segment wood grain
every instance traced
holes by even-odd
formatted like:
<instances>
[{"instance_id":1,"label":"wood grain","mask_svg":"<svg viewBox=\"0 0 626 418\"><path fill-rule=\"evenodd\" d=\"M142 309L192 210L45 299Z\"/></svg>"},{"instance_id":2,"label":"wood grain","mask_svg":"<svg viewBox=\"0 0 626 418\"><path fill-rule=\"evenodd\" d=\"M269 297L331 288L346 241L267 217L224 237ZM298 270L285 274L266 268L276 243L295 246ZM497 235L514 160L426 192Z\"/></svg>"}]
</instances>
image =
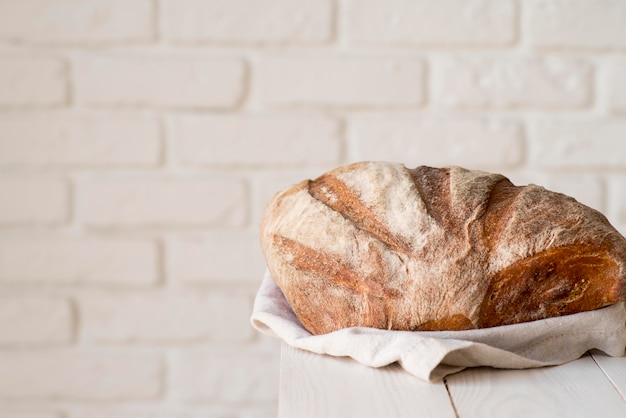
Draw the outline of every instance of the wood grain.
<instances>
[{"instance_id":1,"label":"wood grain","mask_svg":"<svg viewBox=\"0 0 626 418\"><path fill-rule=\"evenodd\" d=\"M447 378L448 387L459 415L463 418L478 417L482 418L497 417L568 417L601 417L605 418L626 416L626 404L624 400L594 361L590 355L585 355L579 360L559 366L525 370L498 370L487 368L470 369Z\"/></svg>"},{"instance_id":2,"label":"wood grain","mask_svg":"<svg viewBox=\"0 0 626 418\"><path fill-rule=\"evenodd\" d=\"M409 418L431 417L446 418L454 418L455 414L444 383L427 383L409 374L396 364L378 369L368 367L348 358L338 358L316 354L293 348L283 343L282 347L281 364L279 418L357 418L380 417Z\"/></svg>"},{"instance_id":3,"label":"wood grain","mask_svg":"<svg viewBox=\"0 0 626 418\"><path fill-rule=\"evenodd\" d=\"M626 357L611 357L601 352L597 351L592 354L593 358L610 381L615 387L617 391L621 394L622 398L626 400ZM626 417L626 411L624 415Z\"/></svg>"}]
</instances>

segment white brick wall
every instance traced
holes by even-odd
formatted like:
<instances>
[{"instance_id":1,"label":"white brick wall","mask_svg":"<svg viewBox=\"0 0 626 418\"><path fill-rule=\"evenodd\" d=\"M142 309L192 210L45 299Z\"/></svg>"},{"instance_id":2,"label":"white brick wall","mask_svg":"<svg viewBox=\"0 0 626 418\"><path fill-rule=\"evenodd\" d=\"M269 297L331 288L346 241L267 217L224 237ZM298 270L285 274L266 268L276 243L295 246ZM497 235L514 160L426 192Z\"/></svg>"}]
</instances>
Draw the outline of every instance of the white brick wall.
<instances>
[{"instance_id":1,"label":"white brick wall","mask_svg":"<svg viewBox=\"0 0 626 418\"><path fill-rule=\"evenodd\" d=\"M109 0L105 1L95 0L72 0L58 1L36 0L4 1L0 1L0 36L4 39L45 44L88 44L125 43L146 41L154 38L153 3L149 0Z\"/></svg>"},{"instance_id":2,"label":"white brick wall","mask_svg":"<svg viewBox=\"0 0 626 418\"><path fill-rule=\"evenodd\" d=\"M135 350L122 351L99 349L58 348L45 350L27 349L19 351L7 351L0 354L0 395L3 399L20 400L38 399L97 400L144 400L157 399L163 387L163 360L157 354Z\"/></svg>"},{"instance_id":3,"label":"white brick wall","mask_svg":"<svg viewBox=\"0 0 626 418\"><path fill-rule=\"evenodd\" d=\"M439 0L434 2L427 0L393 0L389 1L367 0L350 0L346 2L345 17L345 35L347 40L356 44L410 45L442 47L482 47L499 46L511 44L517 36L517 19L515 2L508 0Z\"/></svg>"},{"instance_id":4,"label":"white brick wall","mask_svg":"<svg viewBox=\"0 0 626 418\"><path fill-rule=\"evenodd\" d=\"M30 107L34 106L43 107L49 107L63 105L68 101L68 84L66 63L61 59L45 54L34 56L30 54L0 54L0 102L0 108L7 107Z\"/></svg>"},{"instance_id":5,"label":"white brick wall","mask_svg":"<svg viewBox=\"0 0 626 418\"><path fill-rule=\"evenodd\" d=\"M120 292L92 292L81 297L79 301L81 316L85 329L84 339L107 343L122 342L191 342L207 340L215 342L250 341L253 331L249 325L248 306L250 302L249 295L231 291L168 290L170 289L119 293Z\"/></svg>"},{"instance_id":6,"label":"white brick wall","mask_svg":"<svg viewBox=\"0 0 626 418\"><path fill-rule=\"evenodd\" d=\"M540 48L589 49L622 49L626 47L626 3L619 0L598 1L594 0L527 0L529 18L528 22L529 38L532 44Z\"/></svg>"},{"instance_id":7,"label":"white brick wall","mask_svg":"<svg viewBox=\"0 0 626 418\"><path fill-rule=\"evenodd\" d=\"M611 92L611 101L610 105L612 109L624 115L626 114L626 77L623 76L626 74L626 58L622 54L611 63L611 72L606 84L606 88Z\"/></svg>"},{"instance_id":8,"label":"white brick wall","mask_svg":"<svg viewBox=\"0 0 626 418\"><path fill-rule=\"evenodd\" d=\"M446 165L453 161L459 166L495 166L494 169L509 166L514 166L523 160L523 141L521 128L518 122L477 119L447 118L419 118L414 115L393 116L385 114L350 117L348 124L348 137L353 160L372 160L376 159L401 162L409 166L414 165L416 160L425 165L437 166ZM480 153L480 149L490 151Z\"/></svg>"},{"instance_id":9,"label":"white brick wall","mask_svg":"<svg viewBox=\"0 0 626 418\"><path fill-rule=\"evenodd\" d=\"M161 143L159 122L153 117L143 117L134 114L103 112L83 112L63 110L8 114L0 119L0 166L58 165L95 167L100 166L155 166L161 161Z\"/></svg>"},{"instance_id":10,"label":"white brick wall","mask_svg":"<svg viewBox=\"0 0 626 418\"><path fill-rule=\"evenodd\" d=\"M256 166L293 166L313 164L339 164L341 149L340 127L337 120L318 115L312 116L295 116L254 114L252 115L216 115L210 116L200 115L174 116L171 120L171 137L177 144L180 161L184 164L206 166L235 166L239 165Z\"/></svg>"},{"instance_id":11,"label":"white brick wall","mask_svg":"<svg viewBox=\"0 0 626 418\"><path fill-rule=\"evenodd\" d=\"M306 44L322 43L330 40L332 35L333 5L330 0L272 0L260 2L253 2L246 0L164 0L163 5L163 26L165 38L174 42L191 43Z\"/></svg>"},{"instance_id":12,"label":"white brick wall","mask_svg":"<svg viewBox=\"0 0 626 418\"><path fill-rule=\"evenodd\" d=\"M257 82L254 87L261 103L270 106L302 106L331 107L414 106L421 104L425 95L423 83L424 69L422 60L411 57L395 57L386 55L340 54L269 54L258 62Z\"/></svg>"},{"instance_id":13,"label":"white brick wall","mask_svg":"<svg viewBox=\"0 0 626 418\"><path fill-rule=\"evenodd\" d=\"M626 229L626 4L621 0L266 0L0 0L0 418L133 418L276 417L279 343L256 334L248 324L253 298L265 267L256 236L263 206L275 191L344 163L366 159L392 160L411 165L456 165L502 172L518 183L534 182L570 195L606 214L623 233Z\"/></svg>"},{"instance_id":14,"label":"white brick wall","mask_svg":"<svg viewBox=\"0 0 626 418\"><path fill-rule=\"evenodd\" d=\"M62 237L52 234L47 234L42 237L17 237L13 235L0 239L0 252L2 259L0 266L0 281L9 284L78 284L138 286L154 284L158 281L159 273L158 251L155 243L145 239L129 238Z\"/></svg>"},{"instance_id":15,"label":"white brick wall","mask_svg":"<svg viewBox=\"0 0 626 418\"><path fill-rule=\"evenodd\" d=\"M212 226L241 227L245 223L247 210L246 205L247 190L243 181L232 178L188 178L153 177L144 179L126 178L100 178L92 179L81 184L80 193L82 199L79 203L82 220L87 226L100 227L112 227L116 226L129 227L170 226Z\"/></svg>"},{"instance_id":16,"label":"white brick wall","mask_svg":"<svg viewBox=\"0 0 626 418\"><path fill-rule=\"evenodd\" d=\"M534 136L532 144L534 153L531 157L534 163L543 167L556 168L571 168L575 169L588 168L620 169L626 166L626 152L619 152L622 148L626 139L626 119L603 118L602 120L582 121L545 121L536 123L532 128ZM615 152L608 152L608 150L615 150Z\"/></svg>"},{"instance_id":17,"label":"white brick wall","mask_svg":"<svg viewBox=\"0 0 626 418\"><path fill-rule=\"evenodd\" d=\"M74 87L77 101L82 104L100 106L136 106L178 108L209 108L226 109L234 107L242 98L246 71L242 61L235 58L203 54L197 55L152 53L98 54L92 53L76 56L74 64Z\"/></svg>"},{"instance_id":18,"label":"white brick wall","mask_svg":"<svg viewBox=\"0 0 626 418\"><path fill-rule=\"evenodd\" d=\"M2 196L2 204L0 208L0 224L6 225L19 224L60 224L67 221L69 213L69 189L67 181L56 176L4 174L0 180L0 196Z\"/></svg>"},{"instance_id":19,"label":"white brick wall","mask_svg":"<svg viewBox=\"0 0 626 418\"><path fill-rule=\"evenodd\" d=\"M273 401L276 397L276 390L267 384L268 381L276 381L278 377L278 363L276 354L245 348L219 348L212 349L195 349L179 350L173 353L171 360L173 390L175 398L188 401L215 401L219 400L228 402L259 401Z\"/></svg>"},{"instance_id":20,"label":"white brick wall","mask_svg":"<svg viewBox=\"0 0 626 418\"><path fill-rule=\"evenodd\" d=\"M484 58L465 55L434 59L432 69L432 99L434 105L451 108L534 108L538 109L579 108L590 104L592 80L592 70L590 65L583 60L557 57L494 56Z\"/></svg>"},{"instance_id":21,"label":"white brick wall","mask_svg":"<svg viewBox=\"0 0 626 418\"><path fill-rule=\"evenodd\" d=\"M74 321L72 307L68 300L39 296L17 296L6 297L0 298L0 345L26 345L44 343L68 343L73 339Z\"/></svg>"},{"instance_id":22,"label":"white brick wall","mask_svg":"<svg viewBox=\"0 0 626 418\"><path fill-rule=\"evenodd\" d=\"M231 282L250 281L257 284L258 280L256 276L259 270L264 270L264 261L260 251L256 233L247 231L210 232L202 236L181 236L174 239L167 248L169 256L168 265L170 269L168 274L177 282L203 284L217 283L225 281Z\"/></svg>"}]
</instances>

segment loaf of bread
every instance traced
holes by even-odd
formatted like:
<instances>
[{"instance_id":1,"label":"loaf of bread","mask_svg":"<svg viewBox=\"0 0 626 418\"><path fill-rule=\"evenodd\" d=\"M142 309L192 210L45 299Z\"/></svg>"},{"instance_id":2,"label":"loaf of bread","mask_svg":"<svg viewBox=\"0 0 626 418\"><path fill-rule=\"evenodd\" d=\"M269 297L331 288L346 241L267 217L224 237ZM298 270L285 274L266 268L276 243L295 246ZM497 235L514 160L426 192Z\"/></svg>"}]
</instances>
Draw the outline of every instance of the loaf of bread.
<instances>
[{"instance_id":1,"label":"loaf of bread","mask_svg":"<svg viewBox=\"0 0 626 418\"><path fill-rule=\"evenodd\" d=\"M397 330L464 330L525 322L597 309L624 300L626 293L626 239L598 212L565 195L549 191L536 185L516 186L502 175L453 167L444 168L418 167L410 170L399 164L380 162L361 162L333 170L314 180L306 180L274 196L266 207L261 224L260 239L268 269L301 323L314 335L349 327L358 326Z\"/></svg>"}]
</instances>

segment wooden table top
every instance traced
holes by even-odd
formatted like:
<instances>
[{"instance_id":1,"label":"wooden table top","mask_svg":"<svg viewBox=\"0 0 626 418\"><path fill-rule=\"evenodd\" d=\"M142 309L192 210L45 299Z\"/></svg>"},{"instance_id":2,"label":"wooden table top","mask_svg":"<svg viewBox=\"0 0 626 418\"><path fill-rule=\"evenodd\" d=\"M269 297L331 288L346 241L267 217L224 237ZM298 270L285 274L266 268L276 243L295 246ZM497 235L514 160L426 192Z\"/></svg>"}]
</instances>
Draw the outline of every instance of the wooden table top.
<instances>
[{"instance_id":1,"label":"wooden table top","mask_svg":"<svg viewBox=\"0 0 626 418\"><path fill-rule=\"evenodd\" d=\"M396 364L377 369L362 365L351 359L320 355L290 347L282 343L279 412L279 418L352 418L383 417L404 418L435 417L439 418L538 417L583 417L626 418L626 357L613 358L598 352L587 354L573 362L558 366L524 370L500 370L488 368L468 369L447 377L443 382L429 383L412 376Z\"/></svg>"}]
</instances>

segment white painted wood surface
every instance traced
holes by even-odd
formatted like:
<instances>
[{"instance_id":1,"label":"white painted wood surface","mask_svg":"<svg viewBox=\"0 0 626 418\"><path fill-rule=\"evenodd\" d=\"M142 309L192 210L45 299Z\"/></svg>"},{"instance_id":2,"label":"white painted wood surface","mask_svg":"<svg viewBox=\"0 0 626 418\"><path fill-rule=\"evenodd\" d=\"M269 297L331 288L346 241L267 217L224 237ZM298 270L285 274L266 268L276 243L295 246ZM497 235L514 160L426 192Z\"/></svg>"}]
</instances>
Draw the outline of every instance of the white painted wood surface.
<instances>
[{"instance_id":1,"label":"white painted wood surface","mask_svg":"<svg viewBox=\"0 0 626 418\"><path fill-rule=\"evenodd\" d=\"M570 418L583 417L626 418L626 358L612 358L600 353L588 354L573 362L560 366L526 370L499 370L488 368L469 369L448 377L445 382L427 383L409 374L396 365L376 369L364 366L351 359L319 355L282 345L279 414L279 418L388 417L486 418L493 417L565 417Z\"/></svg>"},{"instance_id":2,"label":"white painted wood surface","mask_svg":"<svg viewBox=\"0 0 626 418\"><path fill-rule=\"evenodd\" d=\"M371 417L418 418L423 417L454 418L455 416L446 388L443 382L433 384L422 381L407 373L397 365L376 369L364 366L351 359L319 355L290 347L283 343L281 361L279 418L305 418L322 417L326 418Z\"/></svg>"},{"instance_id":3,"label":"white painted wood surface","mask_svg":"<svg viewBox=\"0 0 626 418\"><path fill-rule=\"evenodd\" d=\"M626 403L591 357L587 355L576 361L556 367L522 370L495 370L487 368L480 368L456 374L447 379L449 391L460 417L525 417L626 417Z\"/></svg>"}]
</instances>

